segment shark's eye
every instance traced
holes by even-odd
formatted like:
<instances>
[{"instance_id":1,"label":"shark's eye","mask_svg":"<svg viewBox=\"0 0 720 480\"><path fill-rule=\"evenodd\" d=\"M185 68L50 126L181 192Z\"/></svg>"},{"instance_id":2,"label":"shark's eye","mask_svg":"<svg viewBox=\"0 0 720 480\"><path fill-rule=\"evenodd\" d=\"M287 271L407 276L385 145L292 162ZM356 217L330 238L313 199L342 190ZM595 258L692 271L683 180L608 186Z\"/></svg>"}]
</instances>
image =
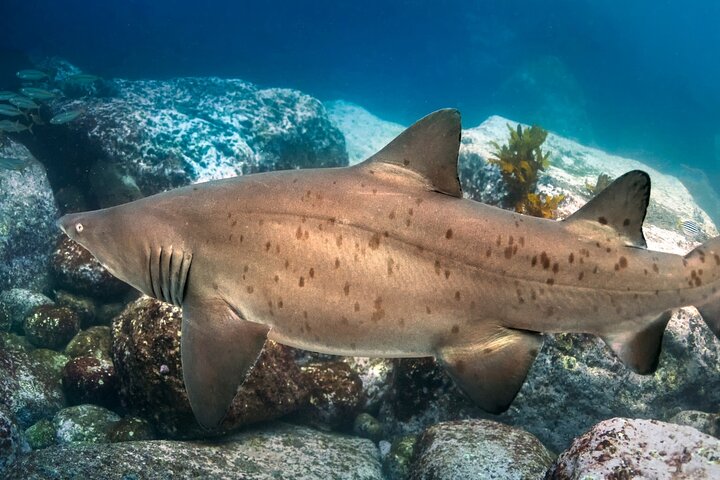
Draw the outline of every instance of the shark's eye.
<instances>
[{"instance_id":1,"label":"shark's eye","mask_svg":"<svg viewBox=\"0 0 720 480\"><path fill-rule=\"evenodd\" d=\"M84 229L82 223L78 223L75 225L75 229L77 233L81 233Z\"/></svg>"}]
</instances>

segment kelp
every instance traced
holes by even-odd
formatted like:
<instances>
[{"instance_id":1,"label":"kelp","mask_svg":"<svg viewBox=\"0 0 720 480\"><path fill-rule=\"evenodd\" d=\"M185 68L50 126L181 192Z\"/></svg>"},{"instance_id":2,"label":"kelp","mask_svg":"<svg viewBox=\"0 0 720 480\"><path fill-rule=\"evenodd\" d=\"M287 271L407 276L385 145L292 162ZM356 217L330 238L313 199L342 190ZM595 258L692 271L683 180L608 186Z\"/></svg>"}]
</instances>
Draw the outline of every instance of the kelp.
<instances>
[{"instance_id":1,"label":"kelp","mask_svg":"<svg viewBox=\"0 0 720 480\"><path fill-rule=\"evenodd\" d=\"M489 162L498 166L506 186L508 194L506 200L517 212L529 215L545 218L555 218L559 204L565 199L564 195L549 195L537 193L537 185L539 173L549 168L549 152L543 152L541 146L547 138L548 132L539 126L534 125L524 129L519 124L515 130L508 124L510 136L508 143L501 145L496 142L492 142L494 158L490 158Z\"/></svg>"}]
</instances>

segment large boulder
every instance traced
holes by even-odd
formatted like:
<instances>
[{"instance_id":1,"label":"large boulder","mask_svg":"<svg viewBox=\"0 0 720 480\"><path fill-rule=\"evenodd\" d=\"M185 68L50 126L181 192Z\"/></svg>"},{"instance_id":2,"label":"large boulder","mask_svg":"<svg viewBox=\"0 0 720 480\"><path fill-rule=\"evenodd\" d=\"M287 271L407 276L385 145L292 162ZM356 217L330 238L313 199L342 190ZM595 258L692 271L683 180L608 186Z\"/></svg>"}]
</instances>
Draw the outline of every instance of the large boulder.
<instances>
[{"instance_id":1,"label":"large boulder","mask_svg":"<svg viewBox=\"0 0 720 480\"><path fill-rule=\"evenodd\" d=\"M582 478L650 478L659 480L682 479L709 479L720 478L720 440L702 433L691 427L675 425L652 420L614 418L599 423L585 434L574 440L570 448L561 454L547 474L548 480L566 480Z\"/></svg>"},{"instance_id":2,"label":"large boulder","mask_svg":"<svg viewBox=\"0 0 720 480\"><path fill-rule=\"evenodd\" d=\"M80 178L74 179L59 171L55 172L60 184L89 187L100 206L112 205L181 185L255 172L295 168L340 166L348 164L343 136L329 121L323 105L317 100L296 90L276 88L263 89L243 80L212 78L180 78L160 81L102 80L104 94L91 92L80 99L61 94L51 105L52 113L82 109L81 117L63 125L50 125L41 130L41 141L49 148L72 144L81 147L65 152L64 163L85 164L91 174L79 172Z\"/></svg>"},{"instance_id":3,"label":"large boulder","mask_svg":"<svg viewBox=\"0 0 720 480\"><path fill-rule=\"evenodd\" d=\"M522 430L499 423L485 420L467 420L463 421L441 423L428 428L423 434L417 447L417 458L413 465L409 476L410 480L446 480L480 478L490 478L498 480L521 480L542 479L546 471L553 461L554 457L540 442L536 437Z\"/></svg>"},{"instance_id":4,"label":"large boulder","mask_svg":"<svg viewBox=\"0 0 720 480\"><path fill-rule=\"evenodd\" d=\"M37 161L26 147L4 135L0 135L0 156L19 160L25 164L22 170L0 168L0 291L15 288L25 288L36 291L46 291L49 286L49 260L54 240L58 234L55 224L58 213L52 191L43 165Z\"/></svg>"},{"instance_id":5,"label":"large boulder","mask_svg":"<svg viewBox=\"0 0 720 480\"><path fill-rule=\"evenodd\" d=\"M17 458L21 454L30 450L22 431L18 427L14 415L0 402L0 477L2 477L5 471Z\"/></svg>"},{"instance_id":6,"label":"large boulder","mask_svg":"<svg viewBox=\"0 0 720 480\"><path fill-rule=\"evenodd\" d=\"M329 478L340 480L382 480L382 476L378 452L375 446L368 440L315 431L308 428L280 424L214 441L196 442L164 441L127 442L111 444L82 444L52 447L34 452L18 461L7 473L7 480L41 480L59 478L82 478L88 480L115 480L137 478L148 480L173 478L256 479L280 478L291 480Z\"/></svg>"},{"instance_id":7,"label":"large boulder","mask_svg":"<svg viewBox=\"0 0 720 480\"><path fill-rule=\"evenodd\" d=\"M23 342L22 337L17 337L11 334L0 334L0 401L16 419L19 427L25 429L40 420L52 418L64 405L64 397L60 382L60 375L58 370L48 361L34 355L31 346Z\"/></svg>"}]
</instances>

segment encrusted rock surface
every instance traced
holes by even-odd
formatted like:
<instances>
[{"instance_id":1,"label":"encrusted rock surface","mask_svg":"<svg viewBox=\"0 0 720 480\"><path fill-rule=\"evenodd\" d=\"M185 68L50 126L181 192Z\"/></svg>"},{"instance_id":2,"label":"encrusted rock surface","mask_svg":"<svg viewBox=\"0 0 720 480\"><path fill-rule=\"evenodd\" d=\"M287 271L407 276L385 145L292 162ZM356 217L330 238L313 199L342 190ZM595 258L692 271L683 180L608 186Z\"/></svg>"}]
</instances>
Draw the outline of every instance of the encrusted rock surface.
<instances>
[{"instance_id":1,"label":"encrusted rock surface","mask_svg":"<svg viewBox=\"0 0 720 480\"><path fill-rule=\"evenodd\" d=\"M64 404L64 397L60 383L60 378L57 370L38 361L29 355L31 347L22 343L21 337L16 337L11 334L0 334L0 404L4 404L16 418L20 428L24 429L44 418L51 418Z\"/></svg>"},{"instance_id":2,"label":"encrusted rock surface","mask_svg":"<svg viewBox=\"0 0 720 480\"><path fill-rule=\"evenodd\" d=\"M522 430L495 422L484 420L466 420L435 425L426 430L420 439L417 448L416 458L409 476L410 480L428 480L486 478L507 480L514 479L521 480L542 479L547 469L553 463L553 456L540 442L536 437Z\"/></svg>"},{"instance_id":3,"label":"encrusted rock surface","mask_svg":"<svg viewBox=\"0 0 720 480\"><path fill-rule=\"evenodd\" d=\"M105 80L106 95L91 94L75 100L62 95L52 105L53 112L82 108L84 112L80 118L59 128L43 130L43 141L49 145L69 143L82 145L82 149L66 154L65 163L87 162L86 158L99 159L90 168L91 173L86 180L99 204L105 206L186 184L260 171L296 168L340 166L348 164L343 136L329 121L323 105L317 100L296 90L276 88L263 89L242 80L209 77L160 80Z\"/></svg>"},{"instance_id":4,"label":"encrusted rock surface","mask_svg":"<svg viewBox=\"0 0 720 480\"><path fill-rule=\"evenodd\" d=\"M69 361L65 366L62 372L62 383L67 401L70 405L89 403L110 407L117 406L118 402L118 384L113 363L109 358L99 358L92 356L79 356Z\"/></svg>"},{"instance_id":5,"label":"encrusted rock surface","mask_svg":"<svg viewBox=\"0 0 720 480\"><path fill-rule=\"evenodd\" d=\"M0 135L0 156L27 160L28 164L23 170L0 169L0 291L15 288L26 288L36 291L45 291L49 286L49 259L57 229L55 223L58 213L54 198L44 168L30 153L26 147L4 135Z\"/></svg>"},{"instance_id":6,"label":"encrusted rock surface","mask_svg":"<svg viewBox=\"0 0 720 480\"><path fill-rule=\"evenodd\" d=\"M144 297L133 303L115 319L113 326L113 356L120 384L121 399L128 408L149 419L160 434L175 437L200 436L208 434L196 425L183 384L180 355L181 309ZM294 360L293 350L269 341L256 365L236 396L222 427L227 430L252 423L275 418L296 410L306 402L308 392L305 386L300 383L302 375Z\"/></svg>"},{"instance_id":7,"label":"encrusted rock surface","mask_svg":"<svg viewBox=\"0 0 720 480\"><path fill-rule=\"evenodd\" d=\"M649 420L614 418L595 425L589 432L574 440L570 448L559 456L546 478L559 480L585 478L614 478L618 479L643 478L660 480L669 479L720 479L720 440L700 432L693 428Z\"/></svg>"},{"instance_id":8,"label":"encrusted rock surface","mask_svg":"<svg viewBox=\"0 0 720 480\"><path fill-rule=\"evenodd\" d=\"M260 480L279 478L287 480L329 479L344 480L383 480L377 448L368 440L315 431L308 428L285 425L276 425L212 441L196 442L163 441L127 442L113 444L57 446L34 452L18 461L8 472L7 480L41 480L59 478L82 478L86 480L117 480L135 478L147 480L157 480L171 478L198 478Z\"/></svg>"},{"instance_id":9,"label":"encrusted rock surface","mask_svg":"<svg viewBox=\"0 0 720 480\"><path fill-rule=\"evenodd\" d=\"M89 356L93 356L99 358L110 358L112 344L111 331L110 327L104 326L94 326L84 330L80 331L68 344L65 349L65 353L70 357Z\"/></svg>"},{"instance_id":10,"label":"encrusted rock surface","mask_svg":"<svg viewBox=\"0 0 720 480\"><path fill-rule=\"evenodd\" d=\"M56 247L52 255L52 264L55 280L60 286L78 294L102 298L117 298L131 291L131 287L116 278L111 274L83 247L62 234L58 239Z\"/></svg>"},{"instance_id":11,"label":"encrusted rock surface","mask_svg":"<svg viewBox=\"0 0 720 480\"><path fill-rule=\"evenodd\" d=\"M29 447L22 431L18 427L14 416L0 401L0 477L2 477L5 471L16 459L20 455L28 451Z\"/></svg>"},{"instance_id":12,"label":"encrusted rock surface","mask_svg":"<svg viewBox=\"0 0 720 480\"><path fill-rule=\"evenodd\" d=\"M720 438L720 414L716 413L709 413L698 411L685 410L678 413L669 419L668 422L679 425L683 425L692 427L705 434Z\"/></svg>"},{"instance_id":13,"label":"encrusted rock surface","mask_svg":"<svg viewBox=\"0 0 720 480\"><path fill-rule=\"evenodd\" d=\"M35 308L42 305L53 305L54 303L50 298L40 293L31 291L26 289L15 288L0 292L0 331L11 331L15 333L23 333L23 323L28 314Z\"/></svg>"},{"instance_id":14,"label":"encrusted rock surface","mask_svg":"<svg viewBox=\"0 0 720 480\"><path fill-rule=\"evenodd\" d=\"M30 343L37 347L58 350L63 349L72 338L78 333L80 321L78 316L71 310L65 307L59 307L52 305L42 305L32 310L25 320L24 325L24 332L27 339Z\"/></svg>"},{"instance_id":15,"label":"encrusted rock surface","mask_svg":"<svg viewBox=\"0 0 720 480\"><path fill-rule=\"evenodd\" d=\"M121 419L118 415L107 409L92 404L83 404L62 409L53 417L53 425L56 430L56 440L58 444L63 444L79 442L100 443L106 443L110 441L110 429Z\"/></svg>"}]
</instances>

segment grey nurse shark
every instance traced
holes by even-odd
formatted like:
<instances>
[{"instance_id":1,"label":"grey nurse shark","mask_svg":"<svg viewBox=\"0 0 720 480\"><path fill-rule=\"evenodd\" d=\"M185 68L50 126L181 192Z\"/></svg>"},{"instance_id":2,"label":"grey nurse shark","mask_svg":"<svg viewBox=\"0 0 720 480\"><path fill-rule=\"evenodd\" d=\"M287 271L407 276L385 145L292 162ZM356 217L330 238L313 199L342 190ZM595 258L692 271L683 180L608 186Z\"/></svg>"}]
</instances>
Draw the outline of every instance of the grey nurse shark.
<instances>
[{"instance_id":1,"label":"grey nurse shark","mask_svg":"<svg viewBox=\"0 0 720 480\"><path fill-rule=\"evenodd\" d=\"M211 428L221 423L237 390L258 358L266 339L312 351L351 356L406 357L434 356L459 386L478 406L495 413L509 408L541 346L543 332L582 332L600 335L620 359L637 373L649 373L656 369L662 335L673 309L694 304L717 336L720 332L720 236L682 256L646 250L642 228L651 189L648 174L637 170L625 174L563 222L528 217L463 198L456 170L461 129L459 112L447 108L423 118L366 161L351 167L261 173L184 187L111 208L63 216L58 223L66 234L89 250L113 274L147 295L183 307L181 350L184 378L192 410L201 425Z\"/></svg>"}]
</instances>

